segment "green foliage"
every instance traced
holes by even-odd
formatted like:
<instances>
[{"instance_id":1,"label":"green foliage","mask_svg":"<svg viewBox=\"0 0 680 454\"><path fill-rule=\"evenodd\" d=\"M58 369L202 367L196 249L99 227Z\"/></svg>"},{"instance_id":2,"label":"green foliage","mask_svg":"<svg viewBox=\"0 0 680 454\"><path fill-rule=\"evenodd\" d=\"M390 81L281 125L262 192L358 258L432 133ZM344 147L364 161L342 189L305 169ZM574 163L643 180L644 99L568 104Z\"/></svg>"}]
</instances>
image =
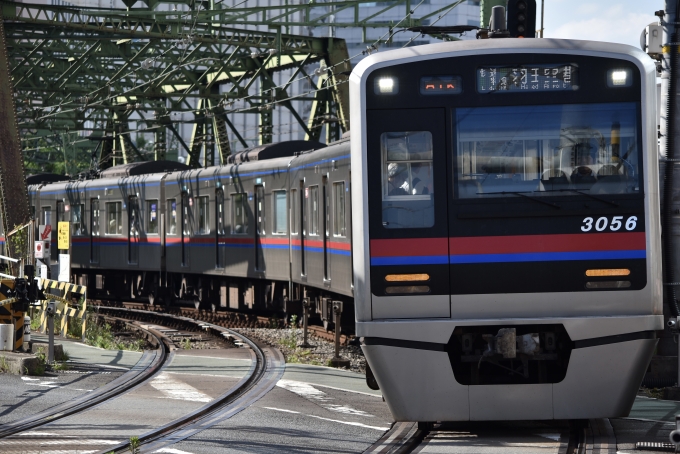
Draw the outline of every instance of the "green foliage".
<instances>
[{"instance_id":1,"label":"green foliage","mask_svg":"<svg viewBox=\"0 0 680 454\"><path fill-rule=\"evenodd\" d=\"M70 317L68 321L67 334L68 337L79 339L82 337L82 329L83 321L80 317L74 316L75 317Z\"/></svg>"},{"instance_id":2,"label":"green foliage","mask_svg":"<svg viewBox=\"0 0 680 454\"><path fill-rule=\"evenodd\" d=\"M130 445L129 450L131 454L138 454L140 451L140 442L139 437L133 436L134 437L130 437L130 442L129 440Z\"/></svg>"},{"instance_id":3,"label":"green foliage","mask_svg":"<svg viewBox=\"0 0 680 454\"><path fill-rule=\"evenodd\" d=\"M192 348L191 339L189 338L183 338L181 342L181 348L186 349L184 350L189 350Z\"/></svg>"},{"instance_id":4,"label":"green foliage","mask_svg":"<svg viewBox=\"0 0 680 454\"><path fill-rule=\"evenodd\" d=\"M85 337L85 343L97 347L110 350L122 350L139 351L143 350L145 343L143 339L135 339L128 341L116 341L110 325L105 323L104 324L100 324L90 321L87 325Z\"/></svg>"},{"instance_id":5,"label":"green foliage","mask_svg":"<svg viewBox=\"0 0 680 454\"><path fill-rule=\"evenodd\" d=\"M3 356L4 357L0 357L0 372L5 373L11 372L9 366L5 357Z\"/></svg>"},{"instance_id":6,"label":"green foliage","mask_svg":"<svg viewBox=\"0 0 680 454\"><path fill-rule=\"evenodd\" d=\"M24 228L17 231L10 236L7 237L7 244L9 249L9 253L13 258L20 259L27 259L28 257L27 232L28 234L27 228ZM19 271L18 263L12 263L11 267L12 269L11 274L17 275ZM21 226L19 225L15 225L12 230L13 230Z\"/></svg>"}]
</instances>

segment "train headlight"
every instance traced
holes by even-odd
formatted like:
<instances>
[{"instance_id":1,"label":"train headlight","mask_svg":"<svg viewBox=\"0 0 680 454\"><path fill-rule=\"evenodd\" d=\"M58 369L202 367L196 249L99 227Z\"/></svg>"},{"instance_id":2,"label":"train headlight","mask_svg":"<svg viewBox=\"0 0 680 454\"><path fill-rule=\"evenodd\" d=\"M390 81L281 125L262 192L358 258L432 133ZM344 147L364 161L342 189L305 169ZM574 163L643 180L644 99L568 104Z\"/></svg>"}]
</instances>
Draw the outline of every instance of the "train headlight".
<instances>
[{"instance_id":1,"label":"train headlight","mask_svg":"<svg viewBox=\"0 0 680 454\"><path fill-rule=\"evenodd\" d=\"M607 82L609 87L628 87L632 85L632 73L631 69L613 69L608 71L608 78Z\"/></svg>"},{"instance_id":2,"label":"train headlight","mask_svg":"<svg viewBox=\"0 0 680 454\"><path fill-rule=\"evenodd\" d=\"M375 79L375 85L374 89L376 94L397 94L399 88L398 79L391 77L379 77Z\"/></svg>"}]
</instances>

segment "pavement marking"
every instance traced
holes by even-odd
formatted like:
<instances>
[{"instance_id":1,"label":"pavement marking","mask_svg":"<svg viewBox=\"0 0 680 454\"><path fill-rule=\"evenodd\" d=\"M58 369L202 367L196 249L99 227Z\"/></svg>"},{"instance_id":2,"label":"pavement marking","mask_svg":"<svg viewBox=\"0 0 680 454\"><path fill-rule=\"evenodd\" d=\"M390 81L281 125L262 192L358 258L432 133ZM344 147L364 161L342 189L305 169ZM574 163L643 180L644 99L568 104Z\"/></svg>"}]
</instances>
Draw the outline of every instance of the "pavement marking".
<instances>
[{"instance_id":1,"label":"pavement marking","mask_svg":"<svg viewBox=\"0 0 680 454\"><path fill-rule=\"evenodd\" d=\"M131 367L114 366L106 364L95 364L93 365L106 368L110 368L122 370L126 370L126 371L131 369ZM84 363L82 364L86 364L88 363Z\"/></svg>"},{"instance_id":2,"label":"pavement marking","mask_svg":"<svg viewBox=\"0 0 680 454\"><path fill-rule=\"evenodd\" d=\"M163 372L153 379L150 383L151 386L166 396L166 398L198 402L209 402L213 400L211 397L201 392L197 389L181 381L173 379L168 373Z\"/></svg>"},{"instance_id":3,"label":"pavement marking","mask_svg":"<svg viewBox=\"0 0 680 454\"><path fill-rule=\"evenodd\" d=\"M349 425L377 430L386 431L390 429L389 427L384 427L372 426L357 422L345 421L337 420L321 417L320 416L303 414L299 412L290 410L272 407L262 407L264 408L277 411L296 414L301 414L304 416L342 424Z\"/></svg>"},{"instance_id":4,"label":"pavement marking","mask_svg":"<svg viewBox=\"0 0 680 454\"><path fill-rule=\"evenodd\" d=\"M383 398L381 394L377 394L360 391L352 390L344 388L337 387L315 383L312 385L316 386L330 389L348 392L358 394L374 397L379 399Z\"/></svg>"},{"instance_id":5,"label":"pavement marking","mask_svg":"<svg viewBox=\"0 0 680 454\"><path fill-rule=\"evenodd\" d=\"M181 357L200 358L218 360L239 361L244 361L251 362L251 358L235 358L227 357L205 356L196 356L188 353L186 354L180 354L176 356ZM155 451L158 452L162 452L160 451Z\"/></svg>"},{"instance_id":6,"label":"pavement marking","mask_svg":"<svg viewBox=\"0 0 680 454\"><path fill-rule=\"evenodd\" d=\"M365 424L357 422L344 421L331 419L313 415L305 415L314 418L342 424L350 425L365 428L382 431L386 431L390 429L389 427L382 427L365 425Z\"/></svg>"},{"instance_id":7,"label":"pavement marking","mask_svg":"<svg viewBox=\"0 0 680 454\"><path fill-rule=\"evenodd\" d=\"M300 412L290 410L286 409L277 408L273 407L262 407L264 408L277 411L285 412L287 413L300 414Z\"/></svg>"},{"instance_id":8,"label":"pavement marking","mask_svg":"<svg viewBox=\"0 0 680 454\"><path fill-rule=\"evenodd\" d=\"M21 379L25 381L39 381L42 379L35 378L31 378L22 376Z\"/></svg>"},{"instance_id":9,"label":"pavement marking","mask_svg":"<svg viewBox=\"0 0 680 454\"><path fill-rule=\"evenodd\" d=\"M158 453L178 454L194 454L192 453L172 448L162 448L153 452Z\"/></svg>"},{"instance_id":10,"label":"pavement marking","mask_svg":"<svg viewBox=\"0 0 680 454\"><path fill-rule=\"evenodd\" d=\"M329 403L329 401L336 400L322 391L317 389L309 383L282 379L276 385L309 400L314 401L324 408L331 411L356 416L369 417L371 418L375 416L361 410L358 410L348 406Z\"/></svg>"},{"instance_id":11,"label":"pavement marking","mask_svg":"<svg viewBox=\"0 0 680 454\"><path fill-rule=\"evenodd\" d=\"M58 436L58 434L56 433L42 432L36 432L28 431L30 432L26 432L18 433L17 436Z\"/></svg>"}]
</instances>

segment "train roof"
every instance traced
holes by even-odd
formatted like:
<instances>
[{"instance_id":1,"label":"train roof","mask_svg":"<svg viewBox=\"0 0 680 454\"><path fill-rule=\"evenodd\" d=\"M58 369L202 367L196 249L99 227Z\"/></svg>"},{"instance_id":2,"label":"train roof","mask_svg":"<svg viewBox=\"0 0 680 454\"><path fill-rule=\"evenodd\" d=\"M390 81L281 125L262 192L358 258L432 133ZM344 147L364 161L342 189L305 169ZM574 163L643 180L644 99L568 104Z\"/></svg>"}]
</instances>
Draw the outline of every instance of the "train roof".
<instances>
[{"instance_id":1,"label":"train roof","mask_svg":"<svg viewBox=\"0 0 680 454\"><path fill-rule=\"evenodd\" d=\"M228 164L239 164L252 161L258 161L275 158L284 157L291 157L300 152L316 150L327 146L322 143L314 141L296 140L271 144L267 144L247 149L229 156Z\"/></svg>"},{"instance_id":2,"label":"train roof","mask_svg":"<svg viewBox=\"0 0 680 454\"><path fill-rule=\"evenodd\" d=\"M416 61L495 52L507 54L533 53L552 54L559 54L563 52L585 55L601 55L605 53L615 54L619 56L626 55L632 60L640 61L646 66L653 67L654 61L645 53L638 48L623 44L594 41L543 38L539 39L508 39L489 39L467 40L416 46L376 53L365 58L358 63L350 76L350 80L359 84L360 78L365 77L374 70L382 67Z\"/></svg>"},{"instance_id":3,"label":"train roof","mask_svg":"<svg viewBox=\"0 0 680 454\"><path fill-rule=\"evenodd\" d=\"M56 174L52 173L42 173L38 174L34 174L26 176L25 180L27 185L45 184L69 180L69 176Z\"/></svg>"},{"instance_id":4,"label":"train roof","mask_svg":"<svg viewBox=\"0 0 680 454\"><path fill-rule=\"evenodd\" d=\"M163 160L158 161L150 161L125 164L106 169L100 172L100 178L112 178L134 176L157 173L190 170L191 167L175 161Z\"/></svg>"}]
</instances>

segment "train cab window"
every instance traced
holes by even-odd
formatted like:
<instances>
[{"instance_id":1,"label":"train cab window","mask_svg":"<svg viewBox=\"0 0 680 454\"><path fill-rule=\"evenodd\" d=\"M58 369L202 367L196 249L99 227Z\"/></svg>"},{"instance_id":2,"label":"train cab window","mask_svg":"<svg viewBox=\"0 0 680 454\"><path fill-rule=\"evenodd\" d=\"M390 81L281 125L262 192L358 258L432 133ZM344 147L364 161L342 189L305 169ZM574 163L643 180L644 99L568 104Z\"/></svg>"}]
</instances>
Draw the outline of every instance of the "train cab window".
<instances>
[{"instance_id":1,"label":"train cab window","mask_svg":"<svg viewBox=\"0 0 680 454\"><path fill-rule=\"evenodd\" d=\"M158 219L159 215L158 210L158 200L146 200L146 232L149 234L158 234Z\"/></svg>"},{"instance_id":2,"label":"train cab window","mask_svg":"<svg viewBox=\"0 0 680 454\"><path fill-rule=\"evenodd\" d=\"M287 208L286 191L273 191L274 207L273 213L274 217L273 224L273 234L287 234Z\"/></svg>"},{"instance_id":3,"label":"train cab window","mask_svg":"<svg viewBox=\"0 0 680 454\"><path fill-rule=\"evenodd\" d=\"M345 207L345 181L333 183L333 204L334 208L333 225L333 235L337 237L346 237Z\"/></svg>"},{"instance_id":4,"label":"train cab window","mask_svg":"<svg viewBox=\"0 0 680 454\"><path fill-rule=\"evenodd\" d=\"M41 208L41 224L44 225L52 225L52 208L49 206L45 206Z\"/></svg>"},{"instance_id":5,"label":"train cab window","mask_svg":"<svg viewBox=\"0 0 680 454\"><path fill-rule=\"evenodd\" d=\"M246 192L245 193L232 194L232 234L248 234L247 196Z\"/></svg>"},{"instance_id":6,"label":"train cab window","mask_svg":"<svg viewBox=\"0 0 680 454\"><path fill-rule=\"evenodd\" d=\"M167 221L166 233L172 235L177 235L177 203L176 199L167 199L166 203Z\"/></svg>"},{"instance_id":7,"label":"train cab window","mask_svg":"<svg viewBox=\"0 0 680 454\"><path fill-rule=\"evenodd\" d=\"M198 212L198 234L207 234L210 232L209 221L209 196L201 196L197 198Z\"/></svg>"},{"instance_id":8,"label":"train cab window","mask_svg":"<svg viewBox=\"0 0 680 454\"><path fill-rule=\"evenodd\" d=\"M298 227L299 223L298 206L299 202L297 193L297 189L291 189L290 194L290 205L291 227L291 233L296 234L299 232Z\"/></svg>"},{"instance_id":9,"label":"train cab window","mask_svg":"<svg viewBox=\"0 0 680 454\"><path fill-rule=\"evenodd\" d=\"M311 186L308 188L309 194L309 212L310 214L308 224L308 232L310 236L314 236L319 235L319 186Z\"/></svg>"},{"instance_id":10,"label":"train cab window","mask_svg":"<svg viewBox=\"0 0 680 454\"><path fill-rule=\"evenodd\" d=\"M585 104L471 108L456 109L457 153L457 198L520 197L524 195L577 196L582 192L587 195L640 193L639 173L637 103L610 103L606 104Z\"/></svg>"},{"instance_id":11,"label":"train cab window","mask_svg":"<svg viewBox=\"0 0 680 454\"><path fill-rule=\"evenodd\" d=\"M381 135L381 149L383 165L382 172L382 223L385 228L426 228L434 226L433 148L432 143L432 135L429 131L386 132Z\"/></svg>"},{"instance_id":12,"label":"train cab window","mask_svg":"<svg viewBox=\"0 0 680 454\"><path fill-rule=\"evenodd\" d=\"M106 207L107 219L106 234L111 235L122 234L122 202L107 202Z\"/></svg>"},{"instance_id":13,"label":"train cab window","mask_svg":"<svg viewBox=\"0 0 680 454\"><path fill-rule=\"evenodd\" d=\"M72 234L75 236L82 236L87 234L86 231L85 225L83 221L84 211L84 205L80 204L75 204L70 207L71 212Z\"/></svg>"}]
</instances>

